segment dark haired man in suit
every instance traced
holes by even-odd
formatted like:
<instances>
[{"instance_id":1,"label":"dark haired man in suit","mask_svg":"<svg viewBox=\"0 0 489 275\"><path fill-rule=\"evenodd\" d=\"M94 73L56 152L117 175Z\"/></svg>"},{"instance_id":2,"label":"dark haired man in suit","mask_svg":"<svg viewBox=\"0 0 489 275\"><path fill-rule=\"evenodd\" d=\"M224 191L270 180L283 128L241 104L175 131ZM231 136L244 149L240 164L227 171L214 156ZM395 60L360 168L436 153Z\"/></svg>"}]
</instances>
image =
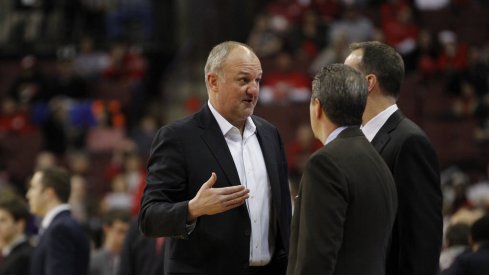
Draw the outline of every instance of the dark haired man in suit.
<instances>
[{"instance_id":1,"label":"dark haired man in suit","mask_svg":"<svg viewBox=\"0 0 489 275\"><path fill-rule=\"evenodd\" d=\"M3 193L0 199L0 275L29 275L30 260L33 249L25 233L26 227L30 216L28 207L25 201L21 198L13 194L9 194Z\"/></svg>"},{"instance_id":2,"label":"dark haired man in suit","mask_svg":"<svg viewBox=\"0 0 489 275\"><path fill-rule=\"evenodd\" d=\"M394 222L397 204L397 199L394 181L386 164L365 137L359 128L367 97L367 84L361 74L344 64L335 64L324 67L314 78L310 106L310 114L311 124L315 137L323 143L324 147L315 152L306 163L295 204L295 209L292 226L291 247L287 275L331 274L340 275L356 274L371 275L381 275L385 273L384 262L391 230Z\"/></svg>"},{"instance_id":3,"label":"dark haired man in suit","mask_svg":"<svg viewBox=\"0 0 489 275\"><path fill-rule=\"evenodd\" d=\"M365 111L363 115L362 130L367 138L381 155L389 167L395 180L398 194L398 212L391 239L390 249L387 258L386 270L388 275L430 275L437 274L442 241L442 200L438 160L430 141L422 130L414 123L403 115L396 105L404 75L404 64L402 58L392 47L376 41L351 44L351 54L346 58L345 63L362 73L368 81L368 90L369 94Z\"/></svg>"},{"instance_id":4,"label":"dark haired man in suit","mask_svg":"<svg viewBox=\"0 0 489 275\"><path fill-rule=\"evenodd\" d=\"M62 275L66 274L75 275L87 275L89 260L89 241L83 229L72 217L69 208L68 201L70 194L70 177L67 171L57 167L53 167L40 170L34 173L26 196L32 213L42 218L42 222L40 228L39 242L34 251L31 264L31 275Z\"/></svg>"}]
</instances>

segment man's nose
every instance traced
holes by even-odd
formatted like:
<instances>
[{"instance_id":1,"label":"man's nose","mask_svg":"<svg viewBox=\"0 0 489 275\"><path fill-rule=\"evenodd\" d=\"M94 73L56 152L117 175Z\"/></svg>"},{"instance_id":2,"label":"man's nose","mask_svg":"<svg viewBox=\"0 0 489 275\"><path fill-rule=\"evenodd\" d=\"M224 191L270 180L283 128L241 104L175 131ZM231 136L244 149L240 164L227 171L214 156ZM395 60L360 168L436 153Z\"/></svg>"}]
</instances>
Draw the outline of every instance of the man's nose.
<instances>
[{"instance_id":1,"label":"man's nose","mask_svg":"<svg viewBox=\"0 0 489 275\"><path fill-rule=\"evenodd\" d=\"M259 82L255 82L257 81L250 83L249 88L248 86L247 92L248 94L253 96L257 96L259 92Z\"/></svg>"}]
</instances>

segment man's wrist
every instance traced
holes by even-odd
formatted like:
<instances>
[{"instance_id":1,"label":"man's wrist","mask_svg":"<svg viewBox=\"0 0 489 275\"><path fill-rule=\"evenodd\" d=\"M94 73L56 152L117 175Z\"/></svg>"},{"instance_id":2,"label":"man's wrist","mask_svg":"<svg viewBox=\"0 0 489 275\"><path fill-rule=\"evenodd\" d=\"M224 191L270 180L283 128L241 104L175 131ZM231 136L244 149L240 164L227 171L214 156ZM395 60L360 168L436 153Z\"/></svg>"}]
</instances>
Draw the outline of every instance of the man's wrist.
<instances>
[{"instance_id":1,"label":"man's wrist","mask_svg":"<svg viewBox=\"0 0 489 275\"><path fill-rule=\"evenodd\" d=\"M187 224L193 223L200 215L198 214L196 210L195 203L194 199L191 199L188 204L187 222Z\"/></svg>"}]
</instances>

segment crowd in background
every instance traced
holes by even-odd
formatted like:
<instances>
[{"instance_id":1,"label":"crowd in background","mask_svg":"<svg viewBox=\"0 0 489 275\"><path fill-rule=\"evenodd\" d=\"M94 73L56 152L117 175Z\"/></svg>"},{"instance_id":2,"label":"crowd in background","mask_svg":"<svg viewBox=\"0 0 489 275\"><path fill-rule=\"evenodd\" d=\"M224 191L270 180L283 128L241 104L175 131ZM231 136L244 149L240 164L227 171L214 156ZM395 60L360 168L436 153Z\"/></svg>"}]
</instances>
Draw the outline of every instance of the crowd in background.
<instances>
[{"instance_id":1,"label":"crowd in background","mask_svg":"<svg viewBox=\"0 0 489 275\"><path fill-rule=\"evenodd\" d=\"M0 194L11 192L25 198L29 176L36 170L55 165L65 166L72 175L72 193L70 199L73 216L84 226L92 241L93 250L102 247L112 221L105 219L116 211L125 212L121 219L129 228L129 216L137 214L145 177L145 165L152 139L158 128L168 121L199 109L205 98L202 73L192 71L201 60L185 61L183 72L173 60L166 75L160 75L162 82L155 88L147 84L153 68L144 46L153 40L155 27L151 14L153 1L108 0L76 1L2 1L0 12L0 49L14 53L0 65ZM489 139L489 50L489 6L486 1L468 0L274 0L262 5L245 37L260 58L264 70L258 112L278 126L285 140L292 192L296 190L306 158L322 145L314 139L307 120L312 77L323 65L343 62L349 52L348 45L354 41L380 40L396 48L403 56L406 67L406 83L399 104L405 113L425 129L438 151L441 160L446 240L440 261L442 270L447 268L456 256L469 250L470 226L486 213L489 206L489 169L486 144ZM48 57L37 54L46 52L41 46L50 41L57 46ZM35 220L31 219L27 228L29 237L37 235ZM463 134L440 133L440 129L455 129ZM460 139L461 145L451 144L456 139ZM271 112L287 115L274 116Z\"/></svg>"}]
</instances>

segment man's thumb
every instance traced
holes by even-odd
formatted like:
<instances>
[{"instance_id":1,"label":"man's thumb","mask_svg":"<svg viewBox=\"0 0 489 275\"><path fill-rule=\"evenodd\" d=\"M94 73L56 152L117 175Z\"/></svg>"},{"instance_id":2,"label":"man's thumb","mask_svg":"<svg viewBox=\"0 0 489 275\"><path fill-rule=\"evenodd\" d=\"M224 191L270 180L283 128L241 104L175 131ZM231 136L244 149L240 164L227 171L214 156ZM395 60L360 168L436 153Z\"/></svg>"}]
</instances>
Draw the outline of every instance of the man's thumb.
<instances>
[{"instance_id":1,"label":"man's thumb","mask_svg":"<svg viewBox=\"0 0 489 275\"><path fill-rule=\"evenodd\" d=\"M217 176L213 171L210 177L207 182L205 182L206 189L207 188L212 188L215 183L216 183L217 179Z\"/></svg>"}]
</instances>

